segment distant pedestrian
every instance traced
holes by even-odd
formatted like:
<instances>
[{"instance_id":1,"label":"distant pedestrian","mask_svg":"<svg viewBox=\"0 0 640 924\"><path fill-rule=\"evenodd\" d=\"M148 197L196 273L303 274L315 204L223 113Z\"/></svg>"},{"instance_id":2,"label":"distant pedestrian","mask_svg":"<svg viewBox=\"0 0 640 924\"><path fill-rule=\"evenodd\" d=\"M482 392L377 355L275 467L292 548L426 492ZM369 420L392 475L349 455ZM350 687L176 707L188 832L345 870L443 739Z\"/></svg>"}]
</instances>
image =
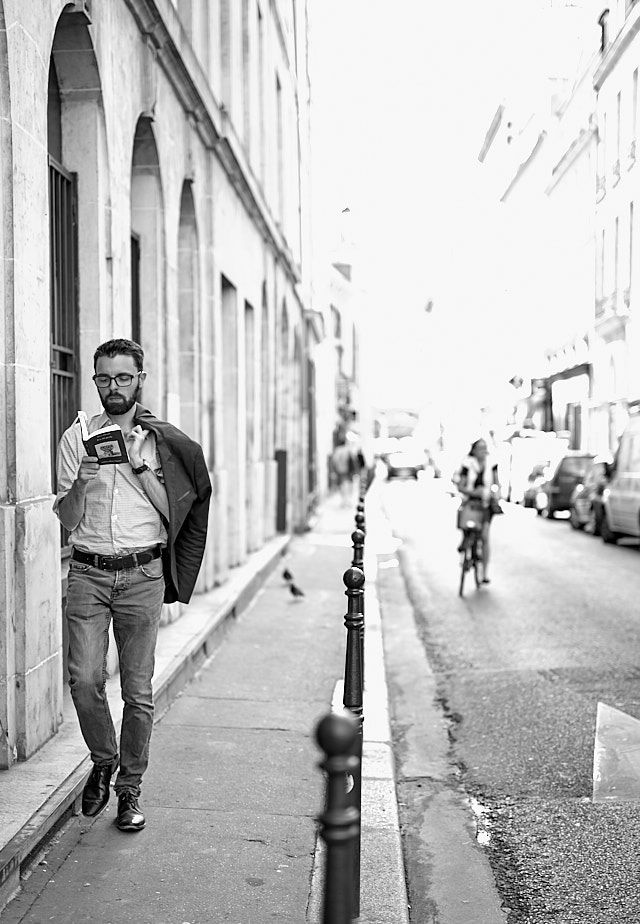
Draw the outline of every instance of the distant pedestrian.
<instances>
[{"instance_id":1,"label":"distant pedestrian","mask_svg":"<svg viewBox=\"0 0 640 924\"><path fill-rule=\"evenodd\" d=\"M120 765L115 790L118 797L117 826L122 831L140 831L146 824L138 803L142 777L147 767L154 712L152 690L156 642L163 602L190 601L205 550L211 485L201 447L174 426L155 417L137 402L145 377L143 348L131 340L117 339L102 344L95 352L93 377L104 412L88 420L89 434L115 423L123 433L129 458L119 464L107 463L86 451L78 421L65 431L58 447L56 514L69 531L72 549L69 567L66 613L69 637L69 685L84 739L90 750L93 767L82 793L82 813L93 818L108 805L110 778ZM124 706L119 749L106 695L108 634L111 621L119 657L120 684Z\"/></svg>"},{"instance_id":2,"label":"distant pedestrian","mask_svg":"<svg viewBox=\"0 0 640 924\"><path fill-rule=\"evenodd\" d=\"M353 478L356 471L356 461L353 453L346 440L342 439L336 446L333 451L331 459L333 470L338 488L342 497L343 503L346 505L352 497Z\"/></svg>"}]
</instances>

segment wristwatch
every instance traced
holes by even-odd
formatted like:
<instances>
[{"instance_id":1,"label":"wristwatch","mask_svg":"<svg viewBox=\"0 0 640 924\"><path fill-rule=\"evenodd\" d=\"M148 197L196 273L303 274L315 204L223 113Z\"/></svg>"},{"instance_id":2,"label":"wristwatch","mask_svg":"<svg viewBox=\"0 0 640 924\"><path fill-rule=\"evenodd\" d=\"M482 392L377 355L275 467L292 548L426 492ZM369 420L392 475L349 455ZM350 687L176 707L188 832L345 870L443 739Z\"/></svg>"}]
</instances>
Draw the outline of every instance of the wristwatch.
<instances>
[{"instance_id":1,"label":"wristwatch","mask_svg":"<svg viewBox=\"0 0 640 924\"><path fill-rule=\"evenodd\" d=\"M149 465L144 461L140 466L136 468L132 467L132 471L135 475L139 475L146 471L150 471Z\"/></svg>"}]
</instances>

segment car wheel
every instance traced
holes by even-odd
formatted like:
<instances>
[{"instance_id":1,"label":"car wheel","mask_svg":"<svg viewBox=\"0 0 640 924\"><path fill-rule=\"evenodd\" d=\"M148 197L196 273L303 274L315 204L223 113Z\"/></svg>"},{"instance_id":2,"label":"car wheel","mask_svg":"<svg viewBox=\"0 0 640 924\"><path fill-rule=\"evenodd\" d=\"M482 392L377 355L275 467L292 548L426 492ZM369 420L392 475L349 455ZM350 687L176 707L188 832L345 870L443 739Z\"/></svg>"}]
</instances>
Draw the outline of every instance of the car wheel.
<instances>
[{"instance_id":1,"label":"car wheel","mask_svg":"<svg viewBox=\"0 0 640 924\"><path fill-rule=\"evenodd\" d=\"M603 512L600 524L600 534L604 542L608 544L614 544L618 541L619 535L610 529L605 513Z\"/></svg>"},{"instance_id":2,"label":"car wheel","mask_svg":"<svg viewBox=\"0 0 640 924\"><path fill-rule=\"evenodd\" d=\"M569 520L571 527L576 530L580 530L584 529L585 524L581 522L573 505L570 509L570 513Z\"/></svg>"}]
</instances>

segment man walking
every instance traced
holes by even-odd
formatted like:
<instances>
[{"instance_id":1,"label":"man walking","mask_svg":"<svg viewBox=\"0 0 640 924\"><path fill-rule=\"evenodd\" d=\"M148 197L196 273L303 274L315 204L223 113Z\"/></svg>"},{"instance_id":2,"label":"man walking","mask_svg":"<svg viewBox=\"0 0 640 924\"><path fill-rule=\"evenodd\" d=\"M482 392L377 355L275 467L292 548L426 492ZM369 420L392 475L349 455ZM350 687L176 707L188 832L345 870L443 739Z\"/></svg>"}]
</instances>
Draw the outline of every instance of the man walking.
<instances>
[{"instance_id":1,"label":"man walking","mask_svg":"<svg viewBox=\"0 0 640 924\"><path fill-rule=\"evenodd\" d=\"M142 348L133 341L117 338L100 345L94 354L94 381L105 412L88 420L89 434L116 423L124 434L129 460L118 464L106 464L85 450L79 421L66 430L59 443L57 465L58 493L53 507L62 524L70 531L71 555L68 579L66 615L68 627L70 688L82 732L94 765L83 791L82 812L93 818L107 806L111 777L120 765L114 788L118 797L117 826L122 831L140 831L146 824L139 803L141 780L148 764L153 718L152 680L158 629L163 602L190 601L205 550L211 485L201 447L173 425L158 419L137 402L146 375ZM118 652L122 699L124 706L119 749L106 695L108 633L111 620Z\"/></svg>"}]
</instances>

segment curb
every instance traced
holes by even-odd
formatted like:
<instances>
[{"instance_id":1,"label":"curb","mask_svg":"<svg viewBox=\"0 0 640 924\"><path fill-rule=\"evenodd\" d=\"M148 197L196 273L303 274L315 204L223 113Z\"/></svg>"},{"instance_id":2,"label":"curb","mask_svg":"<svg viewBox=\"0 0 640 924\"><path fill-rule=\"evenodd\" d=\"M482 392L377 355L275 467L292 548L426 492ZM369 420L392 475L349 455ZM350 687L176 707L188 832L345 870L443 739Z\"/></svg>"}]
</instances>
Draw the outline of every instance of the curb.
<instances>
[{"instance_id":1,"label":"curb","mask_svg":"<svg viewBox=\"0 0 640 924\"><path fill-rule=\"evenodd\" d=\"M74 716L72 722L64 723L59 732L27 761L19 763L2 775L2 802L0 806L0 822L3 814L3 806L23 806L23 819L15 833L6 841L0 824L0 913L20 890L22 877L45 846L68 819L79 812L82 791L91 763ZM233 620L246 608L286 551L291 539L290 535L280 535L271 540L244 564L233 570L225 584L206 594L199 595L178 620L160 628L154 681L155 721L159 719L177 695L193 677L203 663L221 643ZM115 675L106 684L115 726L119 730L122 708L119 687L119 676Z\"/></svg>"},{"instance_id":2,"label":"curb","mask_svg":"<svg viewBox=\"0 0 640 924\"><path fill-rule=\"evenodd\" d=\"M365 650L365 689L363 699L363 735L361 826L361 868L359 924L409 924L408 899L398 811L395 768L391 730L382 634L381 614L376 585L377 571L377 554L375 550L369 551L365 542ZM322 919L326 847L319 834L316 841L311 880L311 888L306 917L307 924L319 924ZM342 681L336 687L331 707L332 711L342 711Z\"/></svg>"}]
</instances>

